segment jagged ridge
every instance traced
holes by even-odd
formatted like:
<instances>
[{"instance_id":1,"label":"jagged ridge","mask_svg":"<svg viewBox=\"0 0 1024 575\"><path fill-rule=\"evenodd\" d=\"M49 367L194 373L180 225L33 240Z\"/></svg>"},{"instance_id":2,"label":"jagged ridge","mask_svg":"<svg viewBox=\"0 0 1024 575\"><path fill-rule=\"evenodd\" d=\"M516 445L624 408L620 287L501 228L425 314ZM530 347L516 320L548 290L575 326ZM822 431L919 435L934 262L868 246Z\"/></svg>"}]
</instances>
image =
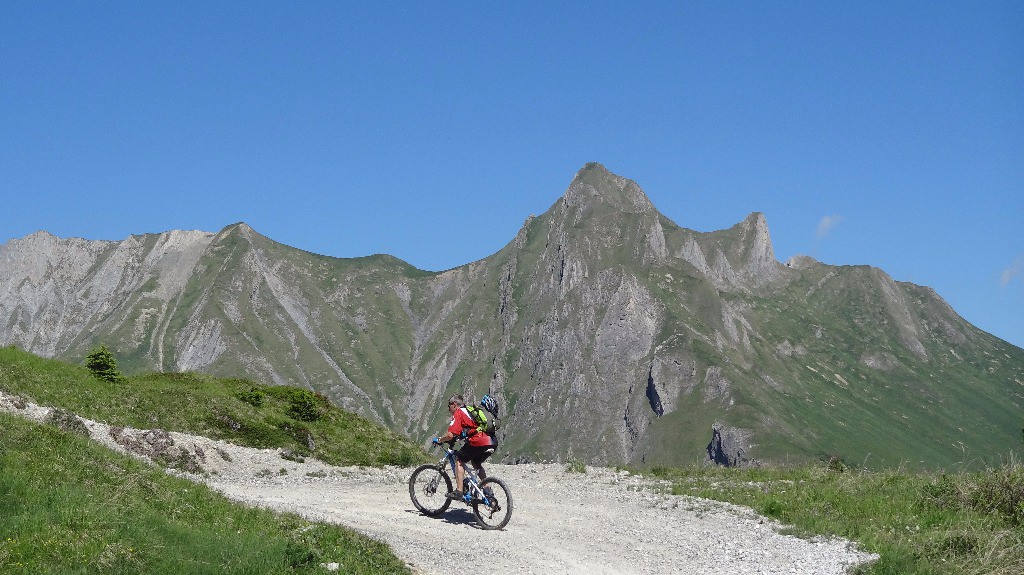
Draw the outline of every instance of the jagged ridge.
<instances>
[{"instance_id":1,"label":"jagged ridge","mask_svg":"<svg viewBox=\"0 0 1024 575\"><path fill-rule=\"evenodd\" d=\"M521 460L578 458L597 463L681 463L709 457L708 442L715 428L726 459L813 457L830 451L884 465L916 460L943 465L963 458L964 451L1016 440L1024 367L1023 351L971 327L930 290L894 281L881 270L865 267L836 267L798 258L783 266L775 258L765 217L756 212L728 230L706 233L683 229L658 212L636 183L588 163L546 213L527 220L515 238L494 256L441 273L424 272L387 255L347 260L320 256L276 243L239 223L217 233L177 232L132 237L120 242L62 240L41 232L0 246L0 300L0 344L16 344L37 353L76 361L99 340L117 349L125 369L196 370L222 375L246 374L273 383L288 383L323 391L335 402L419 439L443 426L443 398L454 392L497 395L506 410L503 454ZM914 436L915 445L893 439Z\"/></svg>"}]
</instances>

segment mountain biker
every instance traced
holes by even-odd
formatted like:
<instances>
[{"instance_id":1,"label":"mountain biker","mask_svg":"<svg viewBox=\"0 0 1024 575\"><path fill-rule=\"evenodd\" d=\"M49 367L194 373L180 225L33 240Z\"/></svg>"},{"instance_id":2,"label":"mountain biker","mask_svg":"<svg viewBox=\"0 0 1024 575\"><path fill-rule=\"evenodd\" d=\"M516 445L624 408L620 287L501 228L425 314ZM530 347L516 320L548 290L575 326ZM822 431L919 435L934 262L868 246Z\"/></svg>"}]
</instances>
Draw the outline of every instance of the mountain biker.
<instances>
[{"instance_id":1,"label":"mountain biker","mask_svg":"<svg viewBox=\"0 0 1024 575\"><path fill-rule=\"evenodd\" d=\"M477 470L478 477L482 481L486 476L483 466L483 462L494 453L496 447L493 438L488 434L478 430L476 423L465 407L465 401L463 396L456 394L449 399L448 407L452 415L447 431L443 436L434 438L433 443L438 444L451 441L457 438L466 438L466 442L455 455L460 464L455 466L456 482L454 490L448 496L453 499L461 499L463 495L462 488L465 475L464 466L467 462L471 462Z\"/></svg>"}]
</instances>

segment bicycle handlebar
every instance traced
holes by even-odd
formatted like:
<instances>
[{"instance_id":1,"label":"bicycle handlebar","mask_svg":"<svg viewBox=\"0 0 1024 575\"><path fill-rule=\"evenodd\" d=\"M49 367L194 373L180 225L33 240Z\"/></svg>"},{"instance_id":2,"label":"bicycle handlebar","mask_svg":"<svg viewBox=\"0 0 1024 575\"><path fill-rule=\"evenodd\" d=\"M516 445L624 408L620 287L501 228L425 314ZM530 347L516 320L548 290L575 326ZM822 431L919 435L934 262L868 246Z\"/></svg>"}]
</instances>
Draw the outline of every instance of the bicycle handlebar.
<instances>
[{"instance_id":1,"label":"bicycle handlebar","mask_svg":"<svg viewBox=\"0 0 1024 575\"><path fill-rule=\"evenodd\" d=\"M455 452L454 447L456 439L455 441L454 439L449 441L443 442L432 442L430 448L432 449L440 447L444 449L445 452Z\"/></svg>"}]
</instances>

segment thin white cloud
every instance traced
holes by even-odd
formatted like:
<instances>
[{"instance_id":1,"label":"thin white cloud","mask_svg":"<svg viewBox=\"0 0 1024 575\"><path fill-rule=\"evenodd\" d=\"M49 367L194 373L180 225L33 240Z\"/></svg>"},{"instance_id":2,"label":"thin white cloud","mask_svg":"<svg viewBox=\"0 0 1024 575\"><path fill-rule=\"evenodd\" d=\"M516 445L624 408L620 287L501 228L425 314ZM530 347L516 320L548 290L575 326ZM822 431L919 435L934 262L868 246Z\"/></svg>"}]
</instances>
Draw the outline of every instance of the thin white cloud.
<instances>
[{"instance_id":1,"label":"thin white cloud","mask_svg":"<svg viewBox=\"0 0 1024 575\"><path fill-rule=\"evenodd\" d=\"M822 238L828 235L831 231L834 228L843 220L842 216L836 215L829 215L823 217L818 224L816 234L816 238Z\"/></svg>"},{"instance_id":2,"label":"thin white cloud","mask_svg":"<svg viewBox=\"0 0 1024 575\"><path fill-rule=\"evenodd\" d=\"M1017 257L1011 265L1004 269L1001 275L1000 284L1005 287L1011 283L1015 278L1024 276L1024 255Z\"/></svg>"}]
</instances>

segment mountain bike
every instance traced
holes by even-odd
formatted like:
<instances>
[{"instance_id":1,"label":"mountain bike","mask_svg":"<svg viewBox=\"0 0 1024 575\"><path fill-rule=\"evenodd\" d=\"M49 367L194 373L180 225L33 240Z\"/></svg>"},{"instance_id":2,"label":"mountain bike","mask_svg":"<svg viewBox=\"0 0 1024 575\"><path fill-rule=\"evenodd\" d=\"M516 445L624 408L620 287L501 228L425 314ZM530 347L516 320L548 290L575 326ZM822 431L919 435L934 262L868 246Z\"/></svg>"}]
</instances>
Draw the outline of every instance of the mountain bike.
<instances>
[{"instance_id":1,"label":"mountain bike","mask_svg":"<svg viewBox=\"0 0 1024 575\"><path fill-rule=\"evenodd\" d=\"M439 516L446 511L453 500L447 496L452 490L452 479L455 475L455 466L460 464L453 449L454 440L443 445L446 454L435 464L424 464L415 469L409 479L409 493L414 505L421 513L433 517ZM482 529L489 530L502 529L510 520L513 508L513 502L511 493L503 481L494 477L488 477L481 481L477 479L476 474L464 465L465 476L461 501L472 507L477 522Z\"/></svg>"}]
</instances>

